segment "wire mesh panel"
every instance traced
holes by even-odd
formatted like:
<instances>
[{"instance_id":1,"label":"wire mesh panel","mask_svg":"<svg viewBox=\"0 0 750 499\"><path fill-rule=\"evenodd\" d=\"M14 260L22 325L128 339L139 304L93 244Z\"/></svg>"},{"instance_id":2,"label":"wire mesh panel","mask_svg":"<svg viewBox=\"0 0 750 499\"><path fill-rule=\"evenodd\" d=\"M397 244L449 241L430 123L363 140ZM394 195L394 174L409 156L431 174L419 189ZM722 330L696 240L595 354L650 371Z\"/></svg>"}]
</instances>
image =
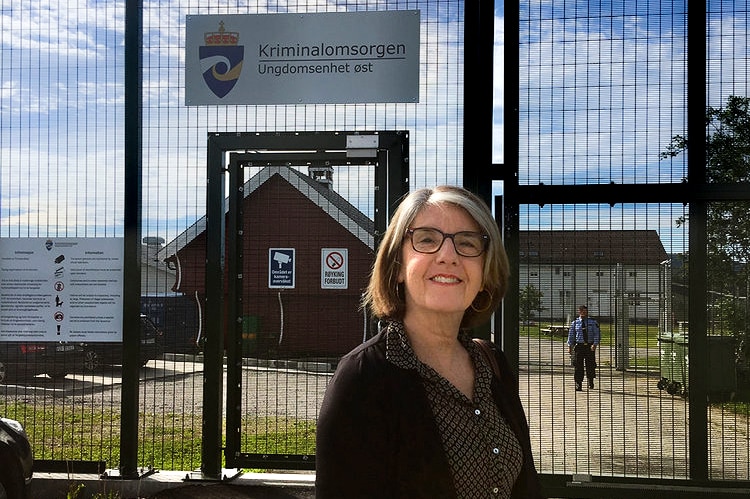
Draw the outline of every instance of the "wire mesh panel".
<instances>
[{"instance_id":1,"label":"wire mesh panel","mask_svg":"<svg viewBox=\"0 0 750 499\"><path fill-rule=\"evenodd\" d=\"M750 473L750 453L747 436L749 427L750 381L748 374L748 336L750 321L748 306L749 287L748 259L750 248L746 217L750 205L747 196L708 203L706 215L707 264L707 356L710 397L708 419L710 477L719 480L746 479ZM740 185L743 193L750 192L750 159L748 155L750 148L750 115L748 79L750 72L750 56L747 43L750 22L747 1L707 2L707 38L706 181L712 184ZM673 140L678 157L684 156L686 135Z\"/></svg>"},{"instance_id":2,"label":"wire mesh panel","mask_svg":"<svg viewBox=\"0 0 750 499\"><path fill-rule=\"evenodd\" d=\"M688 469L688 444L685 423L686 399L666 390L660 380L672 372L682 359L672 355L671 343L676 325L684 318L685 309L673 306L673 275L684 271L684 261L676 255L684 254L688 230L673 223L685 214L683 205L656 204L652 205L556 205L550 206L526 205L522 208L520 242L520 278L521 337L520 346L521 392L527 406L539 470L550 473L687 478ZM573 359L568 346L571 323L577 318L579 305L587 305L590 317L597 321L602 336L596 351L596 377L592 380L593 388L587 388L588 372L583 380L583 391L576 391Z\"/></svg>"},{"instance_id":3,"label":"wire mesh panel","mask_svg":"<svg viewBox=\"0 0 750 499\"><path fill-rule=\"evenodd\" d=\"M0 2L0 78L3 90L0 94L0 234L5 248L35 238L53 242L48 249L55 248L55 278L70 283L70 261L62 258L68 252L54 246L54 241L81 242L122 237L123 179L123 115L121 83L123 76L123 50L121 33L122 5L102 2L95 10L62 2ZM18 341L0 341L0 371L9 376L0 382L0 414L23 422L32 441L37 467L46 460L67 460L74 471L81 462L99 463L115 461L120 440L118 371L105 362L92 371L87 349L76 341L40 341L29 339ZM63 311L70 305L64 293L51 294L26 282L26 297L9 295L6 270L14 252L4 251L2 313L7 322L10 309L27 300L32 293L40 293ZM38 319L48 303L40 303L27 310L29 320ZM40 261L30 258L25 269L31 277ZM106 343L102 353L118 352L118 343ZM54 328L40 332L55 337Z\"/></svg>"},{"instance_id":4,"label":"wire mesh panel","mask_svg":"<svg viewBox=\"0 0 750 499\"><path fill-rule=\"evenodd\" d=\"M144 234L166 240L162 255L172 255L170 247L185 239L199 244L203 226L189 224L203 217L206 134L216 132L292 132L354 130L410 130L409 184L413 187L436 183L461 183L462 129L461 117L463 82L461 35L463 2L339 2L334 6L317 2L301 2L284 6L263 2L239 2L219 6L189 1L178 6L157 3L146 7L144 17L145 45L144 77L148 92L145 107L144 164L144 190L154 202L144 209ZM358 310L359 296L370 265L372 247L338 229L332 233L320 223L324 197L305 185L312 179L328 182L326 187L361 216L374 218L372 169L331 162L331 175L291 162L288 167L267 170L248 168L247 179L252 193L245 217L256 222L248 228L249 239L244 243L255 273L247 271L243 327L243 357L248 365L243 371L243 420L241 453L264 455L310 455L314 453L314 425L325 387L337 357L363 339L366 319ZM271 14L390 10L419 9L421 22L419 103L409 104L344 104L183 106L183 62L178 55L184 48L183 33L185 17L206 14ZM348 282L344 290L338 282L331 284L333 289L321 289L322 277L316 271L327 256L334 263L344 257L348 266ZM295 291L269 284L268 268L285 269L284 256L297 259ZM201 268L201 255L185 253L168 263L175 268ZM354 215L350 210L341 209L340 221ZM171 37L156 36L169 26ZM275 222L270 224L261 220L271 214ZM200 273L184 277L200 281Z\"/></svg>"},{"instance_id":5,"label":"wire mesh panel","mask_svg":"<svg viewBox=\"0 0 750 499\"><path fill-rule=\"evenodd\" d=\"M323 3L316 1L283 4L262 1L213 4L188 0L176 3L157 2L143 5L142 241L141 310L161 330L162 354L145 362L139 387L139 465L146 468L191 470L200 467L202 364L200 349L202 334L200 296L176 291L189 280L202 281L203 273L180 274L180 269L202 267L195 253L169 259L171 249L201 234L206 207L206 135L215 131L301 131L353 129L410 130L410 186L461 182L463 69L461 40L463 1L388 1ZM123 41L124 5L104 2L93 8L60 3L2 3L1 57L3 78L0 167L0 237L123 237L124 64ZM345 104L185 106L185 21L187 15L222 14L308 13L418 9L420 13L419 102L404 104ZM41 375L30 385L7 386L6 413L25 422L41 459L93 461L116 467L119 447L120 369L116 363L103 365L94 372L71 372L62 383ZM313 420L326 375L291 376L287 391L277 392L280 381L266 378L268 398L288 401L310 391L310 405L294 404L307 424ZM332 188L366 216L373 217L369 176L340 164ZM273 326L248 312L245 327L250 350L269 339L263 335ZM272 306L285 305L286 319L299 320L299 308L279 291ZM301 231L306 227L293 218L287 220L289 230ZM327 306L333 311L349 307L335 301ZM84 424L63 423L80 417ZM309 438L302 452L311 453ZM28 398L34 383L42 385Z\"/></svg>"},{"instance_id":6,"label":"wire mesh panel","mask_svg":"<svg viewBox=\"0 0 750 499\"><path fill-rule=\"evenodd\" d=\"M618 192L628 199L524 199L521 214L521 389L529 416L538 467L543 472L678 478L689 477L691 365L707 372L709 477L716 479L749 479L748 363L747 188L748 180L747 2L707 2L707 132L705 178L689 178L687 124L687 103L687 2L554 2L520 3L519 183L523 186L636 186ZM150 325L140 332L141 352L158 347L139 372L139 466L186 470L200 467L204 298L190 290L205 282L205 256L186 244L205 245L207 135L217 132L408 130L410 135L409 185L413 188L439 183L462 183L464 1L224 2L217 4L187 0L176 3L152 2L143 8L143 61L141 311ZM124 231L124 5L99 1L96 6L0 0L0 238L122 238ZM367 334L367 320L355 307L366 259L343 253L338 233L322 233L314 216L320 185L296 196L312 179L353 207L347 214L373 219L370 167L337 165L280 165L247 169L246 181L258 190L250 213L280 215L274 231L255 225L249 237L266 241L282 232L309 240L316 262L299 260L300 277L328 288L326 301L312 307L312 294L292 296L283 285L269 287L269 275L258 273L246 291L257 310L247 309L242 319L245 452L311 455L318 406L337 356ZM312 13L418 9L420 13L419 103L189 106L185 104L185 16L223 14ZM0 346L6 375L0 412L25 424L39 460L114 466L119 459L120 429L122 342L3 342ZM640 186L687 184L706 193L706 296L691 296L691 262L688 238L690 204L672 198L631 201ZM569 326L580 303L586 304L603 331L594 389L576 393L566 343ZM252 255L267 266L282 266L295 245L282 239ZM697 305L707 310L706 331L697 331L688 318ZM706 336L706 352L690 352L690 336ZM351 264L346 293L336 266ZM278 214L279 201L299 209ZM336 331L333 324L345 320L353 325ZM10 365L32 371L20 377ZM331 275L310 271L328 265ZM292 337L288 324L306 333ZM363 242L363 254L375 246Z\"/></svg>"},{"instance_id":7,"label":"wire mesh panel","mask_svg":"<svg viewBox=\"0 0 750 499\"><path fill-rule=\"evenodd\" d=\"M750 474L748 441L750 390L750 380L748 366L748 298L747 251L750 246L743 216L736 217L732 214L745 213L750 206L747 201L709 203L707 209L707 245L708 255L706 268L707 304L706 351L703 357L706 363L709 395L708 413L709 469L711 478L727 480L746 479ZM691 334L692 327L686 322L684 326L686 336ZM747 179L747 161L741 174Z\"/></svg>"},{"instance_id":8,"label":"wire mesh panel","mask_svg":"<svg viewBox=\"0 0 750 499\"><path fill-rule=\"evenodd\" d=\"M244 208L244 232L250 235L243 242L244 263L242 300L245 313L243 328L242 418L240 451L245 455L268 456L310 456L314 454L315 423L324 392L338 358L368 337L369 320L358 307L373 256L372 220L337 193L339 172L358 167L357 182L344 187L356 195L350 198L372 213L373 203L356 194L364 179L370 178L370 189L363 189L371 199L374 188L373 165L311 165L306 168L264 167L250 177L246 185L247 204Z\"/></svg>"},{"instance_id":9,"label":"wire mesh panel","mask_svg":"<svg viewBox=\"0 0 750 499\"><path fill-rule=\"evenodd\" d=\"M537 203L521 206L520 293L522 387L526 383L533 438L537 438L541 471L639 477L684 478L748 479L747 454L746 269L748 240L744 223L747 207L747 2L707 2L707 102L686 102L688 87L688 2L587 3L562 1L520 5L520 43L519 182L524 192L541 194L522 201ZM575 392L571 362L564 343L578 304L586 304L602 328L602 345L597 351L598 374L594 390ZM687 134L689 110L696 123L706 123L706 147ZM690 201L699 191L712 202L694 203L698 224L690 224ZM706 163L689 165L688 148L705 155ZM704 407L709 421L706 429L690 427L690 422L701 427ZM660 255L651 253L649 240L661 246ZM534 188L540 186L572 186L567 190ZM706 265L706 276L688 271ZM612 196L597 196L596 185ZM702 20L703 12L693 12L691 17ZM705 236L706 248L695 246ZM706 284L706 294L694 291Z\"/></svg>"},{"instance_id":10,"label":"wire mesh panel","mask_svg":"<svg viewBox=\"0 0 750 499\"><path fill-rule=\"evenodd\" d=\"M686 177L685 162L660 163L659 156L674 130L682 130L685 125L686 73L686 2L585 2L551 1L534 3L520 2L519 88L520 114L519 180L520 184L537 184L662 183L677 182Z\"/></svg>"}]
</instances>

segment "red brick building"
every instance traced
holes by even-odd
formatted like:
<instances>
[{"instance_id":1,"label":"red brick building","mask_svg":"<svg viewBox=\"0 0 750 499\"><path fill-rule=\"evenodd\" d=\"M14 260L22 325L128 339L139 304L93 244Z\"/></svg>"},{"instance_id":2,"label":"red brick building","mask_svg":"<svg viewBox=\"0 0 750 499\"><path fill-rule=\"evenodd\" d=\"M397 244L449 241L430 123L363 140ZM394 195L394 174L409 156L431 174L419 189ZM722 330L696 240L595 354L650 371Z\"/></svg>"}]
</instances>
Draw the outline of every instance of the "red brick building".
<instances>
[{"instance_id":1,"label":"red brick building","mask_svg":"<svg viewBox=\"0 0 750 499\"><path fill-rule=\"evenodd\" d=\"M243 350L246 356L295 357L335 356L345 353L364 339L367 320L359 306L361 294L366 284L374 257L374 223L360 211L330 188L330 175L313 178L287 166L268 166L252 177L244 186L243 287ZM160 256L176 271L173 291L194 297L197 317L203 317L202 309L205 303L206 219L204 216L160 251ZM294 249L294 287L278 288L270 286L271 259L269 250L275 248ZM323 258L334 253L337 258L335 266L343 264L339 272L346 272L346 287L338 279L332 289L324 283L322 271L329 267ZM200 318L195 325L195 337L199 339L204 329Z\"/></svg>"}]
</instances>

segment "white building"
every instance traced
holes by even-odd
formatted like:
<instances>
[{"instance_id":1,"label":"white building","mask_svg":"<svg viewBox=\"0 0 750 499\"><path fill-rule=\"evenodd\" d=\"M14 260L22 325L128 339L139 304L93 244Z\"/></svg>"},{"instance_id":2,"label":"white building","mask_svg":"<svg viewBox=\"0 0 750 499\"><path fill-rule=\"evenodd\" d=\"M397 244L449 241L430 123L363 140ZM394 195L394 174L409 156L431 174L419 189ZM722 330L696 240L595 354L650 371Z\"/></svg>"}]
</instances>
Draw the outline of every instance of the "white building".
<instances>
[{"instance_id":1,"label":"white building","mask_svg":"<svg viewBox=\"0 0 750 499\"><path fill-rule=\"evenodd\" d=\"M670 284L668 256L655 230L582 230L578 231L521 231L520 236L519 290L531 285L542 293L541 311L535 311L535 317L542 320L569 322L576 315L579 304L586 304L592 317L607 321L619 317L630 322L658 323L661 314L669 309Z\"/></svg>"}]
</instances>

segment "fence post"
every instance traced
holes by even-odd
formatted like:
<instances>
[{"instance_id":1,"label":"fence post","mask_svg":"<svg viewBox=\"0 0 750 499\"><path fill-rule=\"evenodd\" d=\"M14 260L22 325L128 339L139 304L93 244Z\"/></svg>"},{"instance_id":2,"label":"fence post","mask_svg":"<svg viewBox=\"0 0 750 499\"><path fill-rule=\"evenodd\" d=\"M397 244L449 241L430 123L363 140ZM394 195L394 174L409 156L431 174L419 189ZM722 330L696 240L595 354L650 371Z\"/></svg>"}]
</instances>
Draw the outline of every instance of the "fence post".
<instances>
[{"instance_id":1,"label":"fence post","mask_svg":"<svg viewBox=\"0 0 750 499\"><path fill-rule=\"evenodd\" d=\"M207 202L205 304L204 368L201 471L204 478L220 480L222 469L222 419L223 367L223 337L225 329L224 304L224 265L225 231L224 217L225 209L225 179L223 150L217 137L209 135L207 151L208 163Z\"/></svg>"},{"instance_id":2,"label":"fence post","mask_svg":"<svg viewBox=\"0 0 750 499\"><path fill-rule=\"evenodd\" d=\"M139 394L140 308L141 281L140 260L142 156L142 0L127 0L125 7L125 24L124 147L124 249L123 272L124 276L123 291L123 348L120 457L119 474L123 477L137 477L138 425Z\"/></svg>"}]
</instances>

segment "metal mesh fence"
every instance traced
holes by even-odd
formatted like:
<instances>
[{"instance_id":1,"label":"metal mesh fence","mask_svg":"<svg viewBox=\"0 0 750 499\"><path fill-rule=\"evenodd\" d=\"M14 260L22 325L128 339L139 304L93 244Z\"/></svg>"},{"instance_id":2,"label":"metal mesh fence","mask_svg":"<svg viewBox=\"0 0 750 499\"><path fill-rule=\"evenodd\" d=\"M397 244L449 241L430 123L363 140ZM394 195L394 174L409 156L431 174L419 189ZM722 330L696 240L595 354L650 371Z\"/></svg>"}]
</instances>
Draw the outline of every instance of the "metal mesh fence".
<instances>
[{"instance_id":1,"label":"metal mesh fence","mask_svg":"<svg viewBox=\"0 0 750 499\"><path fill-rule=\"evenodd\" d=\"M463 181L463 1L224 2L216 5L189 0L177 3L147 2L143 11L142 311L159 327L162 352L144 361L139 391L139 466L188 471L200 467L202 373L200 296L175 291L176 279L200 280L204 261L198 253L170 259L170 248L201 241L206 204L206 136L215 132L410 130L410 187ZM529 417L537 465L541 472L687 479L690 465L687 419L690 391L685 337L689 335L688 206L668 200L594 202L576 198L555 204L543 199L521 199L521 391ZM519 183L523 186L642 185L683 183L689 175L685 138L687 114L687 2L556 2L520 3ZM121 3L0 2L0 238L118 238L123 236L124 8ZM396 10L421 10L419 103L185 106L185 20L187 15ZM34 371L33 376L4 384L0 412L26 424L39 460L117 465L119 441L133 435L120 435L121 371L118 362L97 361L81 342L3 342ZM293 352L279 353L279 328L249 314L244 325L243 412L243 452L312 455L315 417L336 356L320 349L320 325L304 323L313 299L248 291L248 299L295 319L312 339ZM747 199L710 202L715 225L709 227L709 319L710 351L709 459L711 479L749 479L747 401L742 398L747 379L747 241L740 237ZM748 129L721 110L747 111L748 90L747 4L739 1L708 3L707 104L717 111L709 134L718 148L726 130L740 138ZM567 330L579 303L586 303L603 330L595 389L576 394L566 344ZM365 166L334 165L333 189L366 217L372 217L372 175ZM721 176L725 149L709 149L709 183L747 183L747 149L730 150L739 168ZM290 191L285 185L262 184L252 213L271 213ZM310 221L288 215L284 229L326 247ZM309 174L307 165L290 165L286 179ZM54 369L42 365L41 348L55 352ZM350 301L329 301L332 321ZM248 183L265 169L260 166L246 169ZM498 47L501 43L502 8L497 5Z\"/></svg>"},{"instance_id":2,"label":"metal mesh fence","mask_svg":"<svg viewBox=\"0 0 750 499\"><path fill-rule=\"evenodd\" d=\"M685 322L685 308L674 302L673 272L679 271L679 260L674 261L667 256L686 243L686 228L672 229L673 220L684 215L684 206L666 204L613 206L587 205L524 206L523 217L527 220L521 231L520 278L522 320L520 353L522 390L528 410L539 467L543 472L613 476L627 475L666 478L688 478L688 441L686 429L686 399L659 383L663 375L681 382L687 371L679 354L673 356L673 325ZM602 335L596 354L597 367L593 390L587 388L588 372L582 380L584 391L575 391L574 356L568 349L570 326L581 304L588 306L589 316L597 321Z\"/></svg>"},{"instance_id":3,"label":"metal mesh fence","mask_svg":"<svg viewBox=\"0 0 750 499\"><path fill-rule=\"evenodd\" d=\"M520 72L519 181L520 185L600 186L613 196L588 198L596 189L569 190L570 194L525 199L520 212L521 372L540 468L543 472L680 479L691 476L691 457L702 454L699 433L691 430L691 370L705 374L707 397L709 478L744 481L748 478L746 350L747 312L746 236L742 236L747 202L740 189L707 207L707 275L690 278L690 255L701 255L702 248L689 247L690 205L665 203L659 192L646 189L650 184L691 184L696 193L705 182L722 184L725 191L749 180L746 156L747 135L740 123L747 123L747 6L745 2L708 2L707 19L706 173L688 173L687 112L692 104L702 113L703 103L688 103L688 8L688 2L585 3L560 1L520 5ZM567 345L569 327L579 304L586 304L602 328L595 389L576 393ZM690 309L707 307L706 349L692 350L690 338L703 335L702 326L691 328ZM707 282L707 297L691 295L690 282ZM646 203L627 202L637 196Z\"/></svg>"},{"instance_id":4,"label":"metal mesh fence","mask_svg":"<svg viewBox=\"0 0 750 499\"><path fill-rule=\"evenodd\" d=\"M199 345L202 331L198 297L171 291L181 268L198 268L203 262L189 256L165 263L163 250L185 238L201 237L198 223L205 214L206 136L212 132L323 131L377 129L410 130L411 158L409 179L412 186L461 182L463 77L461 40L463 1L296 3L292 5L263 2L232 2L213 5L204 2L146 3L143 9L143 44L142 311L161 329L164 354L146 362L141 374L139 406L139 467L190 470L200 466L202 367ZM0 237L87 238L123 236L124 6L105 2L90 6L57 2L17 4L3 1L0 56L2 64L0 183ZM187 15L222 14L312 13L418 9L421 15L420 100L415 104L350 104L185 106L185 20ZM120 433L120 365L103 364L90 371L76 353L64 378L52 379L40 372L33 379L5 386L3 414L20 419L27 426L40 460L105 463L116 467L120 438L134 438ZM264 369L247 372L258 378L248 385L259 394L248 394L248 415L264 435L287 419L313 425L326 375L303 376ZM361 170L340 164L334 176L334 189L365 215L372 216L372 179L362 182ZM300 450L292 442L289 449L261 435L277 452L313 452L312 443ZM258 398L264 399L268 413L251 414ZM290 218L289 229L305 228ZM254 445L258 452L268 452L267 444ZM310 402L298 399L309 391ZM254 327L249 317L248 336Z\"/></svg>"}]
</instances>

